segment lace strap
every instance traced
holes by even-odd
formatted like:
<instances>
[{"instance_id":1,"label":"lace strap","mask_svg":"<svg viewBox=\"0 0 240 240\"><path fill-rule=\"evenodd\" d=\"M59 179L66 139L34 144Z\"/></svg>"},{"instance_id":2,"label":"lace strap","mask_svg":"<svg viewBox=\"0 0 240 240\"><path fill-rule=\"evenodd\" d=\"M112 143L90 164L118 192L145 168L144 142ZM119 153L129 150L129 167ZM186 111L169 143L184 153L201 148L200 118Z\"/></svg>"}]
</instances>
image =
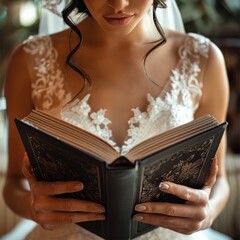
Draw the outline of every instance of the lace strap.
<instances>
[{"instance_id":1,"label":"lace strap","mask_svg":"<svg viewBox=\"0 0 240 240\"><path fill-rule=\"evenodd\" d=\"M49 110L60 105L64 99L70 99L70 94L66 92L66 88L64 79L64 75L59 66L58 61L58 52L53 46L52 39L48 36L31 36L24 44L24 49L27 55L29 69L32 80L32 98L34 103L36 107L45 110Z\"/></svg>"},{"instance_id":2,"label":"lace strap","mask_svg":"<svg viewBox=\"0 0 240 240\"><path fill-rule=\"evenodd\" d=\"M204 63L208 59L210 42L209 39L202 36L198 34L193 33L189 33L185 40L183 45L180 47L179 51L179 55L180 59L179 66L180 70L184 75L189 76L195 73L198 74L202 68L201 67Z\"/></svg>"}]
</instances>

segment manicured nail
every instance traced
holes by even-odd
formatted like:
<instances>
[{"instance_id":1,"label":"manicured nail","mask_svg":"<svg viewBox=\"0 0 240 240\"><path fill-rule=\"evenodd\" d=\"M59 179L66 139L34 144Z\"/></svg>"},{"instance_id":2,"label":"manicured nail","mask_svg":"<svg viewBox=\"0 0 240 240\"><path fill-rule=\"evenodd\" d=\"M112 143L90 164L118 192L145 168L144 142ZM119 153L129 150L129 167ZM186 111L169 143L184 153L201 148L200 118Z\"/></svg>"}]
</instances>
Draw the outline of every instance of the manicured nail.
<instances>
[{"instance_id":1,"label":"manicured nail","mask_svg":"<svg viewBox=\"0 0 240 240\"><path fill-rule=\"evenodd\" d=\"M102 206L97 206L96 208L95 206L95 211L101 213L105 212L105 208Z\"/></svg>"},{"instance_id":2,"label":"manicured nail","mask_svg":"<svg viewBox=\"0 0 240 240\"><path fill-rule=\"evenodd\" d=\"M135 215L133 218L133 220L138 221L143 221L144 217L143 219L143 216L139 215Z\"/></svg>"},{"instance_id":3,"label":"manicured nail","mask_svg":"<svg viewBox=\"0 0 240 240\"><path fill-rule=\"evenodd\" d=\"M135 206L135 210L138 211L145 211L147 209L145 205L139 204Z\"/></svg>"},{"instance_id":4,"label":"manicured nail","mask_svg":"<svg viewBox=\"0 0 240 240\"><path fill-rule=\"evenodd\" d=\"M168 184L160 182L162 183L159 184L159 188L162 190L168 190L170 187Z\"/></svg>"},{"instance_id":5,"label":"manicured nail","mask_svg":"<svg viewBox=\"0 0 240 240\"><path fill-rule=\"evenodd\" d=\"M83 190L84 186L82 183L79 183L74 186L75 190L79 191Z\"/></svg>"}]
</instances>

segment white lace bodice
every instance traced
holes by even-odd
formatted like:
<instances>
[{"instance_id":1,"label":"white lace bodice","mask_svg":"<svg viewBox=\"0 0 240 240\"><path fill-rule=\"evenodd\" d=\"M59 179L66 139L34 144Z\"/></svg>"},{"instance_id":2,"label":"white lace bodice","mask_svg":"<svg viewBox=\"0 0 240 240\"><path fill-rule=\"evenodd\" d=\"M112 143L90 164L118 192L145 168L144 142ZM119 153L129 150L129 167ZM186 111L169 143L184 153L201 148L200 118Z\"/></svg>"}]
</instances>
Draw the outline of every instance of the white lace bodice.
<instances>
[{"instance_id":1,"label":"white lace bodice","mask_svg":"<svg viewBox=\"0 0 240 240\"><path fill-rule=\"evenodd\" d=\"M32 78L32 97L35 108L38 108L47 111L49 111L60 106L65 102L71 99L71 94L68 89L65 80L64 75L58 64L58 53L53 46L51 38L48 36L31 36L25 43L24 49L28 56L29 61L28 62L29 67Z\"/></svg>"}]
</instances>

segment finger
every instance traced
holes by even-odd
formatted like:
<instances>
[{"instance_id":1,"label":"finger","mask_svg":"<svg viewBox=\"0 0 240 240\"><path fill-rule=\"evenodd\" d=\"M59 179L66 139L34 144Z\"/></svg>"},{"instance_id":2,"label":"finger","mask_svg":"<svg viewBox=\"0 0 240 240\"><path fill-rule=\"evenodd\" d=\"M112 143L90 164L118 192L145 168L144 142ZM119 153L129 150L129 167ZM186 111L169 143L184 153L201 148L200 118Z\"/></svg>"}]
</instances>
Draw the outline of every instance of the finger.
<instances>
[{"instance_id":1,"label":"finger","mask_svg":"<svg viewBox=\"0 0 240 240\"><path fill-rule=\"evenodd\" d=\"M194 233L195 232L201 230L199 228L194 230L193 228L188 229L190 228L181 228L173 227L169 227L170 230L180 233L186 235L190 235Z\"/></svg>"},{"instance_id":2,"label":"finger","mask_svg":"<svg viewBox=\"0 0 240 240\"><path fill-rule=\"evenodd\" d=\"M57 212L51 213L38 214L36 217L36 220L43 228L51 230L54 229L58 228L66 224L76 223L81 222L92 221L105 220L105 215L101 214L89 213L75 213L70 212L66 213L62 212Z\"/></svg>"},{"instance_id":3,"label":"finger","mask_svg":"<svg viewBox=\"0 0 240 240\"><path fill-rule=\"evenodd\" d=\"M191 219L183 218L179 217L171 217L163 215L155 214L137 214L132 218L136 221L137 221L149 224L166 228L173 230L176 229L185 229L186 232L188 230L186 229L191 229L191 231L197 231L201 227L199 221L194 221Z\"/></svg>"},{"instance_id":4,"label":"finger","mask_svg":"<svg viewBox=\"0 0 240 240\"><path fill-rule=\"evenodd\" d=\"M82 182L74 181L54 182L37 182L33 174L31 166L27 155L25 151L23 162L23 166L22 170L24 175L28 180L30 184L31 189L33 190L35 194L44 195L57 195L59 194L76 192L83 190L84 186Z\"/></svg>"},{"instance_id":5,"label":"finger","mask_svg":"<svg viewBox=\"0 0 240 240\"><path fill-rule=\"evenodd\" d=\"M82 212L99 213L103 213L105 212L105 208L101 205L96 203L77 199L65 198L47 197L49 198L43 197L38 197L33 204L33 209L37 212L55 211L70 212Z\"/></svg>"},{"instance_id":6,"label":"finger","mask_svg":"<svg viewBox=\"0 0 240 240\"><path fill-rule=\"evenodd\" d=\"M195 189L182 185L177 184L170 182L161 182L159 186L160 190L165 192L176 196L182 199L196 204L203 205L207 202L209 197L209 193L204 190L200 189Z\"/></svg>"},{"instance_id":7,"label":"finger","mask_svg":"<svg viewBox=\"0 0 240 240\"><path fill-rule=\"evenodd\" d=\"M147 213L162 214L162 215L175 217L188 218L200 220L200 221L206 218L206 212L201 208L194 205L179 204L169 203L149 202L145 203L144 203L136 205L135 210L140 212Z\"/></svg>"},{"instance_id":8,"label":"finger","mask_svg":"<svg viewBox=\"0 0 240 240\"><path fill-rule=\"evenodd\" d=\"M53 182L40 182L40 181L33 184L31 185L31 189L36 195L40 195L51 196L57 195L65 193L72 193L80 191L82 191L84 187L82 182L75 181Z\"/></svg>"},{"instance_id":9,"label":"finger","mask_svg":"<svg viewBox=\"0 0 240 240\"><path fill-rule=\"evenodd\" d=\"M23 160L23 164L22 171L23 174L28 181L30 188L31 189L36 183L37 185L37 181L33 173L28 157L26 153L27 152L25 152Z\"/></svg>"},{"instance_id":10,"label":"finger","mask_svg":"<svg viewBox=\"0 0 240 240\"><path fill-rule=\"evenodd\" d=\"M217 176L218 170L218 160L216 156L213 160L210 172L208 177L205 183L204 188L209 188L211 189L214 184L215 184Z\"/></svg>"}]
</instances>

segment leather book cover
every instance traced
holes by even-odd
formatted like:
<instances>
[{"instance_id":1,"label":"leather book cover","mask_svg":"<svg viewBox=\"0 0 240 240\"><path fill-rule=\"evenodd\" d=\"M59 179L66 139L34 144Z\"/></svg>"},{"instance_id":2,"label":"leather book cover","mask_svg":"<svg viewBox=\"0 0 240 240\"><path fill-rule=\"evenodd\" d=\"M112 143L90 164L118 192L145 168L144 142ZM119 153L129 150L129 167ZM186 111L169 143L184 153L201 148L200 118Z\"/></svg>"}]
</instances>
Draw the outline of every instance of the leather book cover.
<instances>
[{"instance_id":1,"label":"leather book cover","mask_svg":"<svg viewBox=\"0 0 240 240\"><path fill-rule=\"evenodd\" d=\"M197 135L175 144L169 147L142 159L137 159L133 165L132 163L126 164L108 165L104 160L96 157L91 154L77 148L65 142L22 120L15 119L15 121L33 169L37 179L41 181L66 181L73 180L82 181L85 187L83 191L71 194L65 194L58 197L69 197L98 202L106 207L106 220L80 223L79 225L105 239L114 240L125 240L132 239L156 228L155 226L136 222L132 220L135 204L150 201L163 201L184 203L183 201L160 191L158 186L161 181L165 180L183 184L195 188L200 188L203 186L210 169L212 161L225 129L228 123L220 124Z\"/></svg>"}]
</instances>

